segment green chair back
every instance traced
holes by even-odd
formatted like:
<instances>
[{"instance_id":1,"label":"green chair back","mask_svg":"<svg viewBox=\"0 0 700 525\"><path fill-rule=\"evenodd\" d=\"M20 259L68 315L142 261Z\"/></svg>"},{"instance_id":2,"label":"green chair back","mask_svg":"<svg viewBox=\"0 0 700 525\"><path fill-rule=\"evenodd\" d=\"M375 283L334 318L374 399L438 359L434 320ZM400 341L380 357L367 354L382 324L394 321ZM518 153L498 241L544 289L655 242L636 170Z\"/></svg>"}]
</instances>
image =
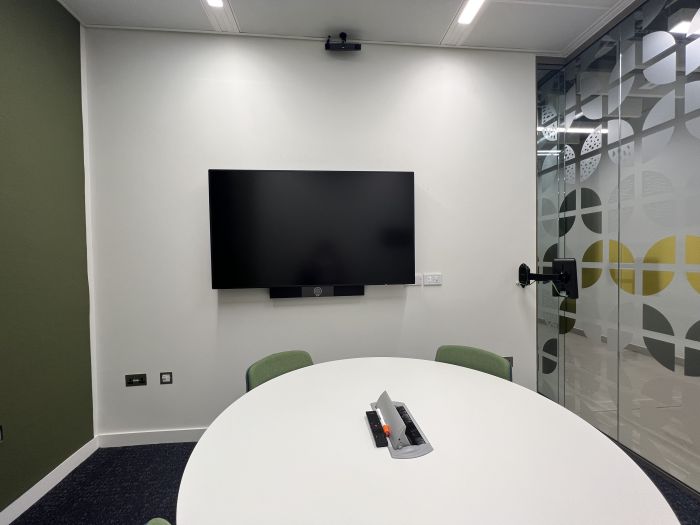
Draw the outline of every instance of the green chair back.
<instances>
[{"instance_id":1,"label":"green chair back","mask_svg":"<svg viewBox=\"0 0 700 525\"><path fill-rule=\"evenodd\" d=\"M259 360L250 366L246 373L246 383L248 391L274 378L297 369L313 365L313 361L309 353L299 350L293 350L272 354Z\"/></svg>"},{"instance_id":2,"label":"green chair back","mask_svg":"<svg viewBox=\"0 0 700 525\"><path fill-rule=\"evenodd\" d=\"M507 380L512 381L512 368L510 362L506 359L488 351L472 347L453 345L445 345L439 347L436 354L435 361L452 364L484 372Z\"/></svg>"},{"instance_id":3,"label":"green chair back","mask_svg":"<svg viewBox=\"0 0 700 525\"><path fill-rule=\"evenodd\" d=\"M149 521L148 521L146 525L171 525L170 522L165 519L161 518L154 518Z\"/></svg>"}]
</instances>

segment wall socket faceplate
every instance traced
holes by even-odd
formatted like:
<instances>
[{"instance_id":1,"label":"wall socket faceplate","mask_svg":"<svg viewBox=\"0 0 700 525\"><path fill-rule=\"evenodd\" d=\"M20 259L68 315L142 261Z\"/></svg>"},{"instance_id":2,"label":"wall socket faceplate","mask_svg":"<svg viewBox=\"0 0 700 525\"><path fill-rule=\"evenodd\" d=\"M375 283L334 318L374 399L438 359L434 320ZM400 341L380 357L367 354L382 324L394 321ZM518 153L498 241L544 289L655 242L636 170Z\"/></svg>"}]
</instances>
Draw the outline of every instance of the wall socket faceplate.
<instances>
[{"instance_id":1,"label":"wall socket faceplate","mask_svg":"<svg viewBox=\"0 0 700 525\"><path fill-rule=\"evenodd\" d=\"M130 374L125 376L125 384L127 387L136 386L143 386L147 385L147 378L146 374Z\"/></svg>"},{"instance_id":2,"label":"wall socket faceplate","mask_svg":"<svg viewBox=\"0 0 700 525\"><path fill-rule=\"evenodd\" d=\"M161 372L160 375L160 383L161 385L166 384L172 384L173 382L173 373L171 372Z\"/></svg>"},{"instance_id":3,"label":"wall socket faceplate","mask_svg":"<svg viewBox=\"0 0 700 525\"><path fill-rule=\"evenodd\" d=\"M423 273L423 286L441 286L443 277L442 273L436 272L432 272L428 273Z\"/></svg>"}]
</instances>

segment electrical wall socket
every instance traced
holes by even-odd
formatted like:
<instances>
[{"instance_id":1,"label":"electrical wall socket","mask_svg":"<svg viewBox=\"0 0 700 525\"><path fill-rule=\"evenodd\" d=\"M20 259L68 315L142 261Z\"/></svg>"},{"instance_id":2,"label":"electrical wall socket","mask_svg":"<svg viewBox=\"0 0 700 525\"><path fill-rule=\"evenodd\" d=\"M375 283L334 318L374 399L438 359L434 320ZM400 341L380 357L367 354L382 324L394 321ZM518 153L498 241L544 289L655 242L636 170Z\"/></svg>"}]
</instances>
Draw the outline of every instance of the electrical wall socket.
<instances>
[{"instance_id":1,"label":"electrical wall socket","mask_svg":"<svg viewBox=\"0 0 700 525\"><path fill-rule=\"evenodd\" d=\"M430 273L423 273L423 286L442 286L442 273L436 272L432 272Z\"/></svg>"},{"instance_id":2,"label":"electrical wall socket","mask_svg":"<svg viewBox=\"0 0 700 525\"><path fill-rule=\"evenodd\" d=\"M127 387L136 386L143 386L147 385L147 378L146 374L130 374L125 376L125 384Z\"/></svg>"},{"instance_id":3,"label":"electrical wall socket","mask_svg":"<svg viewBox=\"0 0 700 525\"><path fill-rule=\"evenodd\" d=\"M171 372L161 372L160 375L160 383L161 385L166 384L172 384L173 382L173 373Z\"/></svg>"}]
</instances>

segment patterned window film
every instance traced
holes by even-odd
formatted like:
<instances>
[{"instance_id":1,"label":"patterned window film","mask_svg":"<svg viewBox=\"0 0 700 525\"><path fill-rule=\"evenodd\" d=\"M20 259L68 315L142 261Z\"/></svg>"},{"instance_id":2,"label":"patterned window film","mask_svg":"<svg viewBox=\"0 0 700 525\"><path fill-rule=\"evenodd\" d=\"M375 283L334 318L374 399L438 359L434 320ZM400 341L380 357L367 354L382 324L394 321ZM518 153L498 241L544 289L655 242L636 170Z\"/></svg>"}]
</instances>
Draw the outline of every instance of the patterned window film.
<instances>
[{"instance_id":1,"label":"patterned window film","mask_svg":"<svg viewBox=\"0 0 700 525\"><path fill-rule=\"evenodd\" d=\"M693 488L700 491L700 1L649 1L561 70L548 74L538 89L538 258L543 269L554 256L576 257L579 267L580 298L574 302L553 297L549 285L538 285L538 389Z\"/></svg>"}]
</instances>

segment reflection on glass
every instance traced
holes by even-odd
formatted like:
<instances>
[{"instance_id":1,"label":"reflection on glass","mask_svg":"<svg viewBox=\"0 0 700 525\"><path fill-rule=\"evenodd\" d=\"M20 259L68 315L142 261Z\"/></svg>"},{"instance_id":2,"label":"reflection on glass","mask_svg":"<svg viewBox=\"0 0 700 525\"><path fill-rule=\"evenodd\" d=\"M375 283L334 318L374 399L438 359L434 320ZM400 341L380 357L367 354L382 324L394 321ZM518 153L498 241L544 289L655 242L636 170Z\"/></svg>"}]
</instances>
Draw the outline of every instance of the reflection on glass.
<instances>
[{"instance_id":1,"label":"reflection on glass","mask_svg":"<svg viewBox=\"0 0 700 525\"><path fill-rule=\"evenodd\" d=\"M560 130L564 127L563 114L564 102L561 87L563 78L560 72L542 71L545 78L541 84L538 95L537 156L537 207L538 211L537 230L537 271L541 273L551 270L551 262L558 254L559 231L561 227L559 216L561 185L559 174L569 156L569 151L563 147ZM537 309L538 391L553 400L559 401L561 379L563 378L563 366L559 366L560 358L560 346L558 324L558 300L551 294L551 286L537 283Z\"/></svg>"},{"instance_id":2,"label":"reflection on glass","mask_svg":"<svg viewBox=\"0 0 700 525\"><path fill-rule=\"evenodd\" d=\"M543 150L542 141L558 152L555 163L544 156L538 165L538 256L543 264L554 255L577 258L580 268L580 298L576 301L558 301L559 336L538 337L539 389L589 422L692 487L700 491L700 235L700 173L697 166L700 147L700 10L686 2L650 0L559 72L559 83L540 85L538 104L542 115L543 100L563 100L555 109L557 129L545 131L546 122L538 122L538 151ZM538 294L538 325L550 326L553 300L543 287ZM554 390L547 376L563 368L563 374ZM553 356L551 364L544 365L545 356Z\"/></svg>"},{"instance_id":3,"label":"reflection on glass","mask_svg":"<svg viewBox=\"0 0 700 525\"><path fill-rule=\"evenodd\" d=\"M587 129L587 133L564 132L564 141L573 153L570 173L564 176L564 197L559 219L567 224L561 233L562 256L575 258L580 266L581 291L578 301L562 301L560 308L560 331L565 335L565 405L605 433L617 437L618 396L617 391L617 290L612 284L618 270L617 251L618 231L616 219L606 212L610 205L610 197L618 187L619 161L617 143L620 137L619 116L620 87L619 76L621 69L618 41L612 36L606 36L565 68L566 110L565 119L572 129Z\"/></svg>"},{"instance_id":4,"label":"reflection on glass","mask_svg":"<svg viewBox=\"0 0 700 525\"><path fill-rule=\"evenodd\" d=\"M621 106L622 117L629 132L625 142L632 145L627 161L621 167L621 185L627 188L627 197L620 211L620 245L627 253L625 286L620 286L620 332L627 335L620 341L620 441L689 485L700 490L700 380L694 365L698 346L693 328L700 320L700 296L685 274L698 266L691 263L700 253L693 240L700 231L700 218L689 206L690 202L700 203L700 182L697 163L700 140L693 133L697 108L696 87L700 85L698 37L669 31L669 21L678 15L693 18L699 9L680 11L678 2L666 2L658 13L621 36L622 45L635 51L640 60L628 75L631 87Z\"/></svg>"}]
</instances>

